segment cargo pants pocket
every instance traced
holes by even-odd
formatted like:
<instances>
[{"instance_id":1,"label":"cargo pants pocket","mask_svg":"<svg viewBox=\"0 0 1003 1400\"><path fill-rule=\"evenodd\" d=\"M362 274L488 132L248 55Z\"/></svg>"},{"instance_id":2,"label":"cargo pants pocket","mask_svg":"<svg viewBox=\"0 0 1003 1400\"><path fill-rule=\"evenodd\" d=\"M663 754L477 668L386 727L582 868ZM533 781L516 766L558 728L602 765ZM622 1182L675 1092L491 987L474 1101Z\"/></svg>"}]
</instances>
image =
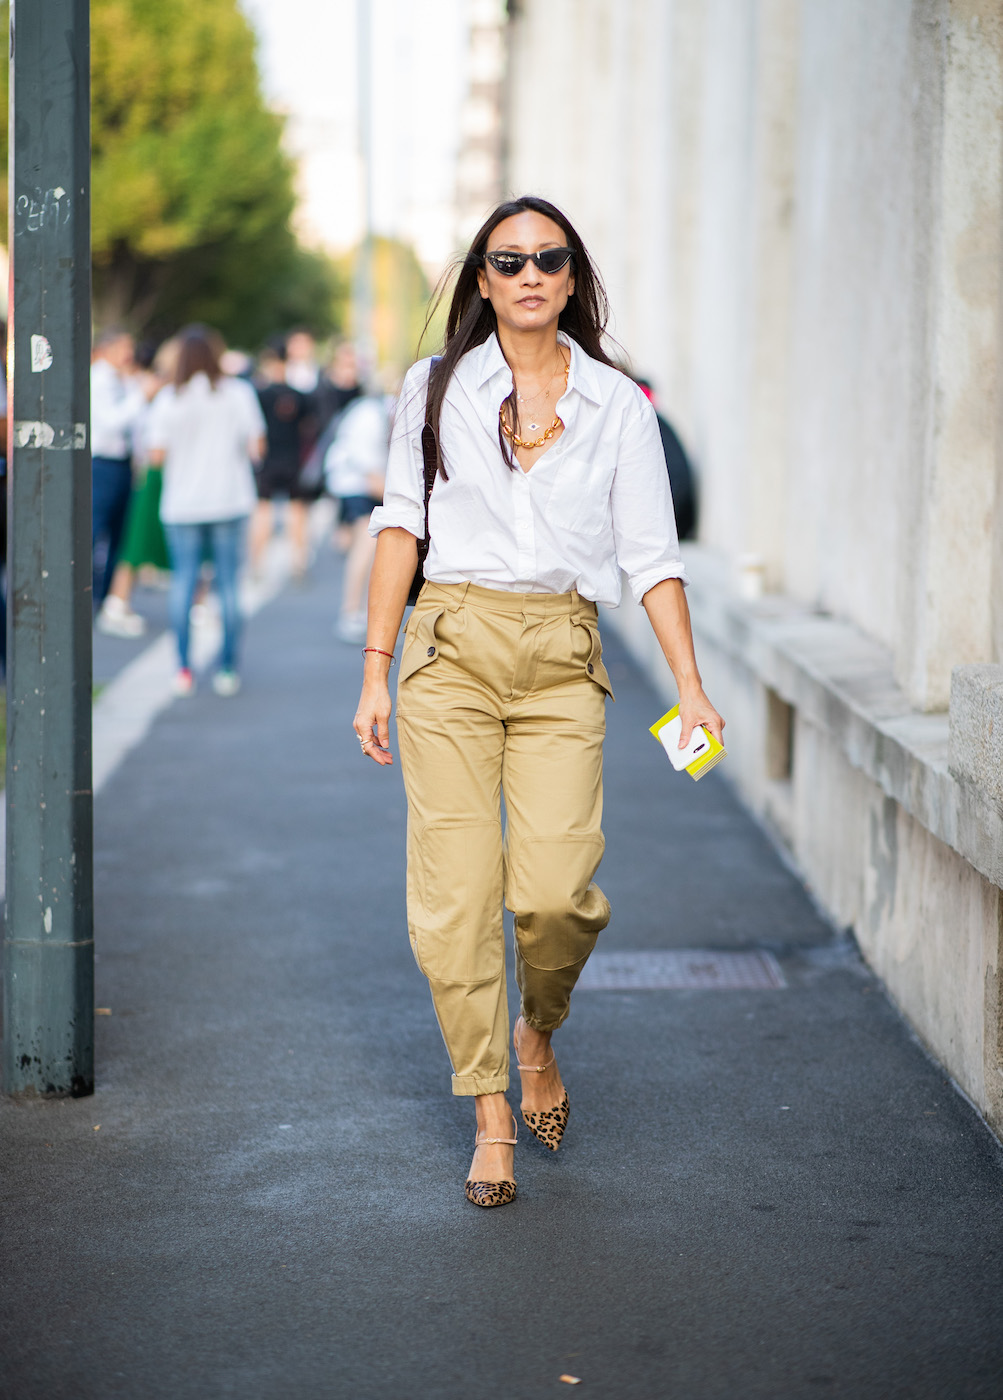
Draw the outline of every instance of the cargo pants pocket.
<instances>
[{"instance_id":1,"label":"cargo pants pocket","mask_svg":"<svg viewBox=\"0 0 1003 1400\"><path fill-rule=\"evenodd\" d=\"M575 659L582 665L586 675L600 687L611 699L615 701L610 680L602 659L602 642L597 622L591 619L579 617L573 624L573 644Z\"/></svg>"},{"instance_id":2,"label":"cargo pants pocket","mask_svg":"<svg viewBox=\"0 0 1003 1400\"><path fill-rule=\"evenodd\" d=\"M498 821L464 824L430 824L409 834L408 871L408 925L413 953L420 969L432 981L478 984L500 977L504 966L504 939L501 915L502 897L501 827Z\"/></svg>"},{"instance_id":3,"label":"cargo pants pocket","mask_svg":"<svg viewBox=\"0 0 1003 1400\"><path fill-rule=\"evenodd\" d=\"M438 607L419 614L413 614L407 625L405 645L402 654L398 679L398 689L411 676L438 659L439 649L436 627L446 611L446 607Z\"/></svg>"}]
</instances>

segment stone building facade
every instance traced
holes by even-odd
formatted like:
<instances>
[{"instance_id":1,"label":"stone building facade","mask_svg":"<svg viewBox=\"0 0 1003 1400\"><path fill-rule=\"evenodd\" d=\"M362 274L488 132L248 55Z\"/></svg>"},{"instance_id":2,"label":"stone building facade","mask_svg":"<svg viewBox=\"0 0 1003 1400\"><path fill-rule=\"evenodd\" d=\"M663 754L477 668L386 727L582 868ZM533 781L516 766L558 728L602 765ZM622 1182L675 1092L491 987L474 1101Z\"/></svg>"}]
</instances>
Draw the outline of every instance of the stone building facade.
<instances>
[{"instance_id":1,"label":"stone building facade","mask_svg":"<svg viewBox=\"0 0 1003 1400\"><path fill-rule=\"evenodd\" d=\"M510 0L507 187L552 197L578 224L606 279L616 317L614 332L638 370L649 375L693 456L702 488L699 542L686 551L701 666L710 692L728 718L729 769L745 800L778 835L835 921L852 928L864 953L921 1036L999 1131L1003 1124L1003 949L1003 459L1001 455L1001 267L1003 263L1003 3L999 0ZM672 682L630 601L611 618L666 693Z\"/></svg>"},{"instance_id":2,"label":"stone building facade","mask_svg":"<svg viewBox=\"0 0 1003 1400\"><path fill-rule=\"evenodd\" d=\"M456 179L456 250L465 249L485 217L485 211L497 204L503 193L504 172L503 117L506 64L506 12L503 0L466 0L467 29L466 90L460 116Z\"/></svg>"}]
</instances>

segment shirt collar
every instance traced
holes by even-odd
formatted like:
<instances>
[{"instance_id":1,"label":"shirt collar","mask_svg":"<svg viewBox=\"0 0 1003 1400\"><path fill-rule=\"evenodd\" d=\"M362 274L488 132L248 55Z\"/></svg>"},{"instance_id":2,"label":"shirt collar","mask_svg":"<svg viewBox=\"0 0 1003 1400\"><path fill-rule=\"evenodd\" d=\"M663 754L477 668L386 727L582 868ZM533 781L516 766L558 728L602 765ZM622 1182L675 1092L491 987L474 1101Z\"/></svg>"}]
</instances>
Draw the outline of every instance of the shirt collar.
<instances>
[{"instance_id":1,"label":"shirt collar","mask_svg":"<svg viewBox=\"0 0 1003 1400\"><path fill-rule=\"evenodd\" d=\"M568 384L568 390L577 390L581 395L597 405L602 405L603 398L595 368L595 363L574 339L563 332L558 332L558 340L570 348L570 362Z\"/></svg>"},{"instance_id":2,"label":"shirt collar","mask_svg":"<svg viewBox=\"0 0 1003 1400\"><path fill-rule=\"evenodd\" d=\"M568 391L574 390L597 405L602 403L603 399L593 361L575 340L562 331L558 331L558 341L570 349L570 362L568 384ZM474 384L479 389L498 374L503 372L511 380L509 367L501 350L496 334L492 333L483 343L463 358L468 359Z\"/></svg>"},{"instance_id":3,"label":"shirt collar","mask_svg":"<svg viewBox=\"0 0 1003 1400\"><path fill-rule=\"evenodd\" d=\"M510 373L508 365L501 350L496 334L492 333L482 344L474 349L469 355L470 365L475 386L480 388L500 372Z\"/></svg>"}]
</instances>

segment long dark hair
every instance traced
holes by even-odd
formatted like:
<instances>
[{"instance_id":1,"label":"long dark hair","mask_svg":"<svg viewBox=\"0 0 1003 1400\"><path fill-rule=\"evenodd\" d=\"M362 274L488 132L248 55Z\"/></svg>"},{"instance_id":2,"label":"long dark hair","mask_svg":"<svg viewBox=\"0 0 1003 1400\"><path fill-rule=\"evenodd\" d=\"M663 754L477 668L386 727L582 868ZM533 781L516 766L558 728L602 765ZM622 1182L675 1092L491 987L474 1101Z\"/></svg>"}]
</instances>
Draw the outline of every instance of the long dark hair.
<instances>
[{"instance_id":1,"label":"long dark hair","mask_svg":"<svg viewBox=\"0 0 1003 1400\"><path fill-rule=\"evenodd\" d=\"M608 299L599 274L581 238L562 211L548 201L534 196L523 196L498 205L474 237L465 258L454 267L456 281L449 307L442 356L430 380L428 396L429 421L435 437L437 468L443 479L447 479L439 431L443 399L457 364L466 353L486 341L497 329L497 318L491 302L481 297L477 278L491 232L504 220L525 212L536 212L557 224L573 254L574 291L560 315L558 326L593 359L615 367L602 345L609 316ZM503 457L510 468L515 466L512 449L499 424L499 440ZM507 401L514 430L518 433L519 419L515 386ZM448 289L449 276L430 309L426 329Z\"/></svg>"},{"instance_id":2,"label":"long dark hair","mask_svg":"<svg viewBox=\"0 0 1003 1400\"><path fill-rule=\"evenodd\" d=\"M180 345L174 376L174 384L177 389L183 388L197 373L205 373L214 389L222 374L220 360L224 347L222 339L216 331L201 325L190 325L181 331L178 338Z\"/></svg>"}]
</instances>

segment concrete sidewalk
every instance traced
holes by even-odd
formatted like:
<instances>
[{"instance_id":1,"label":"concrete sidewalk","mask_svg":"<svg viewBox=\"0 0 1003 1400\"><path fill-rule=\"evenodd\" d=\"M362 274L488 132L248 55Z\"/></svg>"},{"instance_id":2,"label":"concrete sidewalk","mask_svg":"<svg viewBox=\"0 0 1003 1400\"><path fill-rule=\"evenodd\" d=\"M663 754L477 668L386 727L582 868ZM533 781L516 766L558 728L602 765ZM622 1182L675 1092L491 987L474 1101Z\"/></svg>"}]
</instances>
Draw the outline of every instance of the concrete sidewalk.
<instances>
[{"instance_id":1,"label":"concrete sidewalk","mask_svg":"<svg viewBox=\"0 0 1003 1400\"><path fill-rule=\"evenodd\" d=\"M555 1159L520 1134L515 1205L480 1213L461 1196L474 1131L470 1105L454 1098L426 987L411 958L403 918L404 806L398 768L380 773L361 759L351 725L362 658L333 640L337 569L325 560L311 589L282 594L249 628L244 692L224 702L206 690L163 711L97 797L98 1006L98 1092L91 1100L0 1105L3 1254L0 1290L0 1396L5 1400L378 1398L520 1400L565 1393L564 1373L609 1400L772 1400L829 1395L865 1400L1003 1397L1003 1152L914 1040L851 949L835 937L716 773L697 786L672 773L645 730L662 708L611 638L606 649L618 702L608 710L606 856L600 878L615 911L601 950L773 951L788 983L784 990L582 991L555 1045L573 1102L571 1127Z\"/></svg>"}]
</instances>

